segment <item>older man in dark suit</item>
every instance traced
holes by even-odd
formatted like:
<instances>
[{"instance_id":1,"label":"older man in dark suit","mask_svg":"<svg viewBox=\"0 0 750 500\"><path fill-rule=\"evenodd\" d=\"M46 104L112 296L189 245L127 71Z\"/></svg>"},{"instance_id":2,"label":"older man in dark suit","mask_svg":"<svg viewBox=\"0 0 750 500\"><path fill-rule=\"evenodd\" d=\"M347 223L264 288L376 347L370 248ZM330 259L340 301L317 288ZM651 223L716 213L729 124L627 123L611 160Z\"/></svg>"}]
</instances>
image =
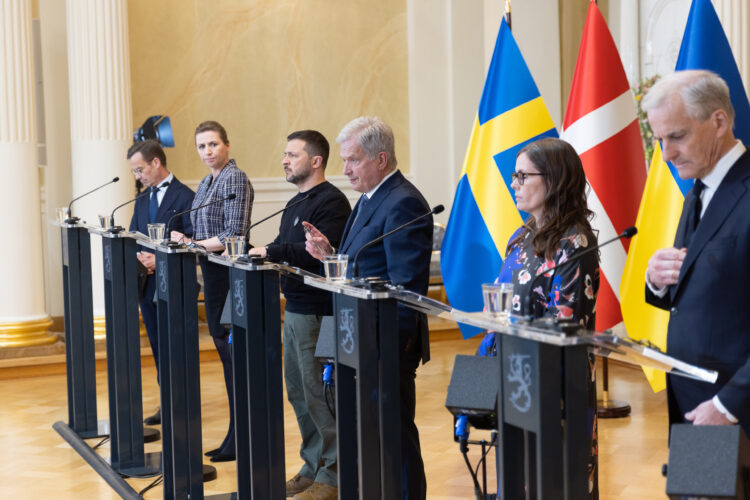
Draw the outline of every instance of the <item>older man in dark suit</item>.
<instances>
[{"instance_id":1,"label":"older man in dark suit","mask_svg":"<svg viewBox=\"0 0 750 500\"><path fill-rule=\"evenodd\" d=\"M338 252L353 256L369 241L429 211L429 206L418 190L397 169L393 131L384 121L374 117L360 117L347 124L336 138L341 147L340 155L344 162L344 170L354 190L363 193L347 222ZM404 497L413 500L426 498L426 482L418 432L415 422L415 376L420 360L429 360L429 345L426 316L399 304L398 309L400 363L401 425ZM364 250L359 257L359 276L379 276L416 293L426 294L428 286L433 226L432 216L426 218ZM329 252L333 250L325 236L310 225L305 224L311 229L306 248L315 258L322 258L320 249Z\"/></svg>"},{"instance_id":2,"label":"older man in dark suit","mask_svg":"<svg viewBox=\"0 0 750 500\"><path fill-rule=\"evenodd\" d=\"M670 423L691 422L696 425L726 425L737 423L750 435L750 310L746 299L750 274L750 157L741 141L736 140L732 131L734 112L726 83L715 74L705 71L681 71L664 77L649 92L642 102L656 138L661 141L664 160L672 162L682 179L695 179L695 185L685 198L674 247L658 250L650 259L647 271L646 299L651 304L670 311L666 352L670 355L696 365L718 371L719 377L715 385L674 376L668 377L668 396Z\"/></svg>"},{"instance_id":3,"label":"older man in dark suit","mask_svg":"<svg viewBox=\"0 0 750 500\"><path fill-rule=\"evenodd\" d=\"M135 142L126 153L133 175L151 192L148 196L144 195L137 199L129 230L148 234L148 223L167 223L174 214L190 209L195 193L182 183L167 169L166 156L159 143L153 140ZM143 248L138 255L138 259L148 272L145 287L140 303L141 314L146 328L158 373L158 335L156 311L153 301L155 290L155 257L153 251ZM171 229L192 235L192 225L188 214L174 219L167 231ZM154 425L161 423L159 410L155 414L145 419L145 424Z\"/></svg>"}]
</instances>

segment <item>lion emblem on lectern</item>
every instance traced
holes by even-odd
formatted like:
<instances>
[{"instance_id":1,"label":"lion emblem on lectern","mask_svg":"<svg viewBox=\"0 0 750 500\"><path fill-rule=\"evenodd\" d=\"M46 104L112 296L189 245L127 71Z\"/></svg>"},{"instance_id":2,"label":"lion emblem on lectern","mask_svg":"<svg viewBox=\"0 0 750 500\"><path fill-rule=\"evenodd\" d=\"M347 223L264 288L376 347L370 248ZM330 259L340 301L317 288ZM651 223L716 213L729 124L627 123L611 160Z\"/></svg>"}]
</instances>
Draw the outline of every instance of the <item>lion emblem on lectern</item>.
<instances>
[{"instance_id":1,"label":"lion emblem on lectern","mask_svg":"<svg viewBox=\"0 0 750 500\"><path fill-rule=\"evenodd\" d=\"M340 317L339 331L344 333L343 338L341 341L341 347L347 354L351 354L354 351L355 343L353 335L354 325L354 318L351 313L353 309L342 309Z\"/></svg>"},{"instance_id":2,"label":"lion emblem on lectern","mask_svg":"<svg viewBox=\"0 0 750 500\"><path fill-rule=\"evenodd\" d=\"M242 280L234 280L234 302L235 314L239 317L244 316L244 309L245 303L244 294L244 290L242 286Z\"/></svg>"},{"instance_id":3,"label":"lion emblem on lectern","mask_svg":"<svg viewBox=\"0 0 750 500\"><path fill-rule=\"evenodd\" d=\"M507 378L508 382L516 384L514 391L510 393L509 398L510 403L521 413L525 413L529 411L531 407L532 400L530 392L531 380L531 364L527 361L530 355L513 354L509 354L509 369Z\"/></svg>"},{"instance_id":4,"label":"lion emblem on lectern","mask_svg":"<svg viewBox=\"0 0 750 500\"><path fill-rule=\"evenodd\" d=\"M165 266L157 266L159 277L159 287L162 294L166 294L168 289L167 276Z\"/></svg>"}]
</instances>

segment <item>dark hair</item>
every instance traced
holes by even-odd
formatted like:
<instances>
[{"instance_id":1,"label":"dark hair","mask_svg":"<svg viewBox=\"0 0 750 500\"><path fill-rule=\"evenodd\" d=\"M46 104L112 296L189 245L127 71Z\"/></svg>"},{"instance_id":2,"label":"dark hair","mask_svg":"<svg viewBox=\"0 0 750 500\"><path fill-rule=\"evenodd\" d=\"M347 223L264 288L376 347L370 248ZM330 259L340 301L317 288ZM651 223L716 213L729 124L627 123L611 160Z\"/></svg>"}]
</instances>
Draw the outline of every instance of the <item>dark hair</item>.
<instances>
[{"instance_id":1,"label":"dark hair","mask_svg":"<svg viewBox=\"0 0 750 500\"><path fill-rule=\"evenodd\" d=\"M330 147L328 141L320 132L313 130L302 130L300 131L295 131L287 136L287 141L296 140L294 139L302 140L305 144L304 149L307 154L311 156L321 156L323 169L325 169L329 155Z\"/></svg>"},{"instance_id":2,"label":"dark hair","mask_svg":"<svg viewBox=\"0 0 750 500\"><path fill-rule=\"evenodd\" d=\"M589 221L595 214L588 209L586 197L587 182L580 158L571 145L562 140L554 138L545 138L526 145L518 152L517 157L525 153L530 160L543 176L546 189L543 210L544 221L536 221L532 215L527 220L522 231L508 245L508 249L519 243L529 232L535 233L533 237L534 250L537 255L552 258L562 239L571 228L575 227L592 241L596 241Z\"/></svg>"},{"instance_id":3,"label":"dark hair","mask_svg":"<svg viewBox=\"0 0 750 500\"><path fill-rule=\"evenodd\" d=\"M218 133L222 141L225 145L229 144L227 133L225 129L219 122L215 121L204 121L197 126L194 135L194 137L203 132L210 131L214 131Z\"/></svg>"},{"instance_id":4,"label":"dark hair","mask_svg":"<svg viewBox=\"0 0 750 500\"><path fill-rule=\"evenodd\" d=\"M137 153L141 153L144 161L148 163L152 161L155 156L159 158L162 165L166 167L167 163L166 156L162 148L158 142L151 139L136 142L127 150L127 159L129 159Z\"/></svg>"}]
</instances>

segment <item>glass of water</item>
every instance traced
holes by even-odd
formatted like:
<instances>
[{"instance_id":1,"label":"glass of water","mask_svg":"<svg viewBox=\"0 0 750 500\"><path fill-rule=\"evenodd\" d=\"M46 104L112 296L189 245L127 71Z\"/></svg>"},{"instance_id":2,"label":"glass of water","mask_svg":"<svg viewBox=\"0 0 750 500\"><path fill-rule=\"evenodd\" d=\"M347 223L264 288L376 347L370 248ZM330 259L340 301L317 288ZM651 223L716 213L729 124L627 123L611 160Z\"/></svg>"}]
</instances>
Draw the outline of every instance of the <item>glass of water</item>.
<instances>
[{"instance_id":1,"label":"glass of water","mask_svg":"<svg viewBox=\"0 0 750 500\"><path fill-rule=\"evenodd\" d=\"M165 223L149 223L147 227L150 240L156 243L160 243L164 242L165 238Z\"/></svg>"},{"instance_id":2,"label":"glass of water","mask_svg":"<svg viewBox=\"0 0 750 500\"><path fill-rule=\"evenodd\" d=\"M241 256L245 254L245 245L246 243L244 237L240 236L233 236L225 238L226 247L228 256L233 260L237 260L236 259Z\"/></svg>"},{"instance_id":3,"label":"glass of water","mask_svg":"<svg viewBox=\"0 0 750 500\"><path fill-rule=\"evenodd\" d=\"M331 255L327 255L323 257L323 262L326 278L332 281L344 281L346 278L348 263L348 255L344 254L333 254Z\"/></svg>"},{"instance_id":4,"label":"glass of water","mask_svg":"<svg viewBox=\"0 0 750 500\"><path fill-rule=\"evenodd\" d=\"M506 321L509 319L511 311L513 292L513 283L487 283L482 285L485 312L491 316Z\"/></svg>"}]
</instances>

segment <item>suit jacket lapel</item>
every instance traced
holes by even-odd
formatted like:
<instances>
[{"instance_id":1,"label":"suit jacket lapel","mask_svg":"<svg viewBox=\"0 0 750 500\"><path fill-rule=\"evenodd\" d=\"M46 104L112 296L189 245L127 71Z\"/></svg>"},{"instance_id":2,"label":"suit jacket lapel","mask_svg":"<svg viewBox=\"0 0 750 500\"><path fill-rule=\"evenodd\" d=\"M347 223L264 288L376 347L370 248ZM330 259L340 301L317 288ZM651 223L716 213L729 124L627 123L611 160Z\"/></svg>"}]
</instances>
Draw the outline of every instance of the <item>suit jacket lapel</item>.
<instances>
[{"instance_id":1,"label":"suit jacket lapel","mask_svg":"<svg viewBox=\"0 0 750 500\"><path fill-rule=\"evenodd\" d=\"M159 206L156 216L155 220L160 221L164 220L166 222L168 211L172 206L176 202L178 194L176 189L178 182L176 178L173 179L169 186L166 190L163 198Z\"/></svg>"},{"instance_id":2,"label":"suit jacket lapel","mask_svg":"<svg viewBox=\"0 0 750 500\"><path fill-rule=\"evenodd\" d=\"M709 241L719 230L724 222L746 191L746 187L743 183L750 173L750 162L744 161L750 158L746 153L730 170L714 194L693 236L680 272L677 284L671 288L671 297L675 298L687 274L698 256ZM684 237L684 226L687 222L685 210L683 210L677 234L676 242L681 244ZM689 206L687 198L684 207ZM681 247L676 244L677 248Z\"/></svg>"},{"instance_id":3,"label":"suit jacket lapel","mask_svg":"<svg viewBox=\"0 0 750 500\"><path fill-rule=\"evenodd\" d=\"M403 177L399 170L381 186L367 203L363 213L359 214L360 200L355 207L355 210L350 217L345 230L344 242L341 247L341 253L347 253L352 243L360 231L372 217L382 203L387 197L394 187L401 183Z\"/></svg>"}]
</instances>

